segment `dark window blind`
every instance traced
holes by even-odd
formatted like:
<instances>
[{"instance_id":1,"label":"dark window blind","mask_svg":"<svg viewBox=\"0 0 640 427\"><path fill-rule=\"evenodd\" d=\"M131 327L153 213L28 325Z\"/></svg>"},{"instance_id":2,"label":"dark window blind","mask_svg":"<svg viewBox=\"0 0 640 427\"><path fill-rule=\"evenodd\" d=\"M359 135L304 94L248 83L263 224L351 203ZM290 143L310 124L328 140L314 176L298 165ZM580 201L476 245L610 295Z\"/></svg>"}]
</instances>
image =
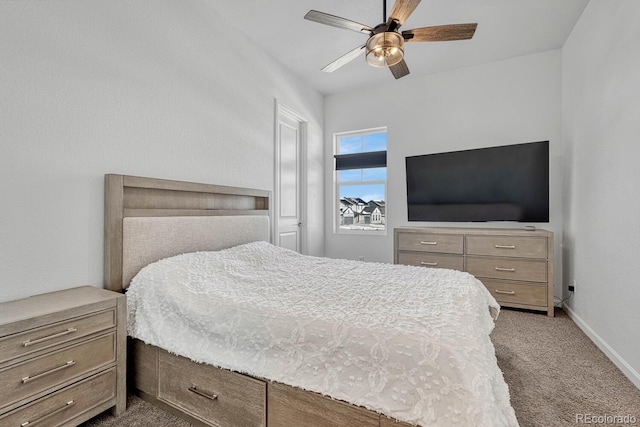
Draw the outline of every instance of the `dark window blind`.
<instances>
[{"instance_id":1,"label":"dark window blind","mask_svg":"<svg viewBox=\"0 0 640 427\"><path fill-rule=\"evenodd\" d=\"M386 167L387 153L386 151L378 151L374 152L368 152L349 154L335 155L336 163L336 170L362 169L367 168L371 168Z\"/></svg>"}]
</instances>

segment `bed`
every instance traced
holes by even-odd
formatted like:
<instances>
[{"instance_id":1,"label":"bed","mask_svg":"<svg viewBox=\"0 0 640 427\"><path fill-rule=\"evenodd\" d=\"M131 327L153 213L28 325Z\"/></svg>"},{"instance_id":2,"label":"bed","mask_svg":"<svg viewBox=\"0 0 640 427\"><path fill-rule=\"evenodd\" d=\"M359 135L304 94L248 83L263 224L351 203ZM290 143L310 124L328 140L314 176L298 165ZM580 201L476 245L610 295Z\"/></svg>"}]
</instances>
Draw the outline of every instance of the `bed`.
<instances>
[{"instance_id":1,"label":"bed","mask_svg":"<svg viewBox=\"0 0 640 427\"><path fill-rule=\"evenodd\" d=\"M131 363L130 378L139 396L198 425L241 426L381 426L436 425L511 426L517 423L489 336L498 307L479 281L464 273L303 256L269 244L270 195L267 191L117 175L105 175L105 279L107 288L122 292L131 281L130 301ZM418 287L425 273L436 286ZM374 279L366 280L366 269L375 271ZM212 285L223 271L232 273ZM342 281L346 276L359 277L358 281ZM409 280L393 282L405 273ZM326 294L335 293L339 298L332 300ZM317 268L321 275L309 275ZM427 306L431 299L441 302ZM473 299L486 302L481 307Z\"/></svg>"}]
</instances>

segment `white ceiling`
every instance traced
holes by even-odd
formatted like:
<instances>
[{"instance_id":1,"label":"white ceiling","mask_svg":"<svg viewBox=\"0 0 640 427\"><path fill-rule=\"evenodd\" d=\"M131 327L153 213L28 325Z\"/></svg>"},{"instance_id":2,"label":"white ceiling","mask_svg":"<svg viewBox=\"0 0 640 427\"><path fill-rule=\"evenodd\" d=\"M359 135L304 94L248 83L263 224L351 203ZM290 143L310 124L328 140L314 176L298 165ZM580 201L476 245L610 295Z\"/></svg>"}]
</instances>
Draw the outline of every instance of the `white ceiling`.
<instances>
[{"instance_id":1,"label":"white ceiling","mask_svg":"<svg viewBox=\"0 0 640 427\"><path fill-rule=\"evenodd\" d=\"M393 83L393 77L388 69L367 66L364 55L332 73L321 72L321 68L366 41L367 35L303 20L305 13L312 9L350 19L373 27L383 20L383 0L215 0L208 3L242 32L308 83L324 94L334 94L369 85ZM428 43L406 43L405 48L405 59L412 74L402 79L410 79L423 75L560 48L566 40L589 0L423 0L400 30L437 25L475 22L479 24L472 40ZM393 4L393 0L387 0L388 15Z\"/></svg>"}]
</instances>

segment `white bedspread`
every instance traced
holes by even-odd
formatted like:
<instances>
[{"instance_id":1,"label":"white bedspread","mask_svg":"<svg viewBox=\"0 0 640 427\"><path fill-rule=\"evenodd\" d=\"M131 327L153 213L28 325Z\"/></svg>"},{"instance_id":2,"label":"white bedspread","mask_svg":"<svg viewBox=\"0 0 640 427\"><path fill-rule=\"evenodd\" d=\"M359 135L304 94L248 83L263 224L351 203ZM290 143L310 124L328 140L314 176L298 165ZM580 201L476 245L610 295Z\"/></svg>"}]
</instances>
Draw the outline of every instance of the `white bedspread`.
<instances>
[{"instance_id":1,"label":"white bedspread","mask_svg":"<svg viewBox=\"0 0 640 427\"><path fill-rule=\"evenodd\" d=\"M256 242L220 251L191 253L162 260L146 267L132 280L128 293L129 335L197 361L310 390L374 410L399 420L423 426L517 426L506 383L497 365L494 348L489 338L494 325L490 312L496 317L500 307L482 284L470 274L456 271L304 256L263 242Z\"/></svg>"}]
</instances>

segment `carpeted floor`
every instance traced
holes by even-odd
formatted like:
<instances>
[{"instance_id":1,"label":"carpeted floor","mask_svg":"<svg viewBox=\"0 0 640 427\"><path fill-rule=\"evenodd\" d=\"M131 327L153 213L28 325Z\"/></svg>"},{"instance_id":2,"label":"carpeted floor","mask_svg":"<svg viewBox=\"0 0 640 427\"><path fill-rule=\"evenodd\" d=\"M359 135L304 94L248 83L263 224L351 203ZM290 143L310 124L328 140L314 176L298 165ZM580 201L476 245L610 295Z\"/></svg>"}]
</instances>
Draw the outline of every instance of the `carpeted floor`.
<instances>
[{"instance_id":1,"label":"carpeted floor","mask_svg":"<svg viewBox=\"0 0 640 427\"><path fill-rule=\"evenodd\" d=\"M637 419L636 424L640 426L640 392L573 322L563 311L556 310L556 317L552 318L528 312L503 309L501 313L492 336L499 365L510 388L511 400L521 427L536 426L570 426L580 425L579 418L583 415L590 414L595 416L632 414Z\"/></svg>"},{"instance_id":2,"label":"carpeted floor","mask_svg":"<svg viewBox=\"0 0 640 427\"><path fill-rule=\"evenodd\" d=\"M640 392L582 332L563 311L556 311L556 318L549 318L542 314L513 310L503 309L497 322L492 336L499 365L510 388L511 400L521 427L545 427L587 425L579 422L581 416L618 416L633 415L636 420L635 425L640 425ZM134 396L129 397L127 413L116 419L108 412L84 424L83 427L190 427L190 424L162 411ZM592 421L590 425L605 425L596 423ZM625 425L609 423L607 425Z\"/></svg>"}]
</instances>

